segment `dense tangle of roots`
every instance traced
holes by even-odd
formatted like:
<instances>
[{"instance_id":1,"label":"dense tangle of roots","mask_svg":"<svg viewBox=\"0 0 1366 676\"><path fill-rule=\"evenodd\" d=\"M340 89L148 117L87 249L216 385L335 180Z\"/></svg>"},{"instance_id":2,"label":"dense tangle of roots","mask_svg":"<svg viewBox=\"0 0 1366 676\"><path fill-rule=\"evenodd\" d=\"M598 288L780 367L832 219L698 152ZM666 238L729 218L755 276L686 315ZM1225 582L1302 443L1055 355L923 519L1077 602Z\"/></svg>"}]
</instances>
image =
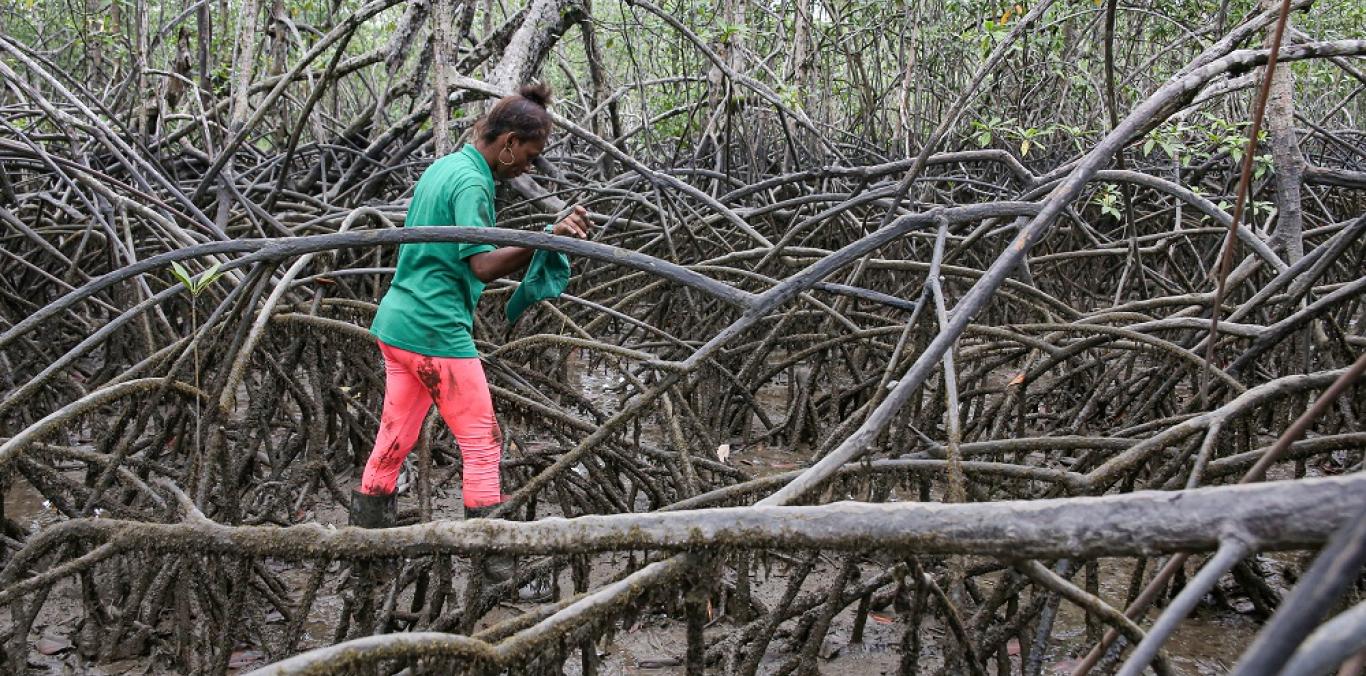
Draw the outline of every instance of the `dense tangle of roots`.
<instances>
[{"instance_id":1,"label":"dense tangle of roots","mask_svg":"<svg viewBox=\"0 0 1366 676\"><path fill-rule=\"evenodd\" d=\"M1228 227L1226 211L1131 155L1126 168L1102 169L1124 134L1096 142L1097 165L1019 161L1000 149L932 154L906 191L898 184L914 164L845 147L842 165L814 142L791 168L790 127L756 112L750 122L774 133L675 167L663 156L628 156L580 126L562 135L541 186L594 212L599 247L552 241L536 232L549 215L509 189L500 214L501 243L531 243L577 253L570 293L508 327L501 314L511 283L486 290L475 330L504 431L507 516L526 520L769 504L999 502L1235 484L1291 422L1366 349L1366 223L1361 190L1308 184L1304 261L1287 264L1252 230L1222 308L1213 365L1204 360L1214 286L1208 275ZM1107 575L1136 596L1162 555L1185 548L1139 516L1126 528L1138 548L1121 568L1100 568L1096 556L1017 560L952 540L930 551L827 533L822 550L805 546L774 516L758 548L714 534L627 537L627 519L587 552L522 541L522 576L498 589L469 574L484 551L512 541L502 530L458 553L422 550L420 531L356 534L360 541L223 550L213 529L344 523L348 495L373 444L383 391L380 356L365 328L388 281L398 239L468 236L402 232L403 201L420 168L374 142L301 145L281 178L283 150L245 149L208 188L197 181L212 163L191 152L129 146L50 80L27 92L56 128L90 135L73 156L52 155L52 141L9 124L0 144L4 177L0 453L4 491L36 490L45 504L40 528L5 517L0 549L5 659L22 670L37 618L58 589L79 589L81 653L96 662L152 653L181 670L223 673L237 646L255 645L269 662L352 639L351 649L309 658L316 669L414 666L417 672L560 669L567 659L594 670L597 642L657 610L686 622L688 665L753 673L764 654L781 655L780 672L812 670L835 614L857 603L857 636L870 610L896 609L904 671L924 656L978 674L1015 644L1021 669L1037 674L1060 598L1085 607L1090 639L1111 625L1132 645L1143 631L1095 595ZM1336 400L1270 470L1276 480L1360 472L1366 403L1358 386ZM419 525L452 518L459 503L459 450L440 423L430 424L412 457L399 522ZM1229 594L1243 595L1265 616L1280 600L1256 551L1322 543L1333 530L1332 517L1313 527L1272 529L1238 549ZM494 623L506 588L540 574L554 577L558 601ZM994 268L1041 212L1063 209L1021 267ZM962 298L981 298L949 354L919 366ZM1362 136L1338 134L1315 155L1324 166L1361 171ZM171 277L172 258L198 272L218 263L225 274L193 295ZM1131 205L1122 221L1077 195L1114 185ZM1360 53L1359 43L1312 44L1286 59ZM1190 97L1174 92L1133 125L1149 129ZM1181 180L1225 193L1224 173L1202 165ZM1360 481L1330 485L1344 506L1360 509ZM818 476L802 471L820 458L859 458ZM1241 51L1213 61L1233 70L1265 57ZM945 640L931 652L920 630L937 624ZM422 143L416 124L393 132L416 147ZM153 537L169 524L186 524L173 542ZM1192 76L1191 95L1222 70ZM470 100L488 94L465 82Z\"/></svg>"}]
</instances>

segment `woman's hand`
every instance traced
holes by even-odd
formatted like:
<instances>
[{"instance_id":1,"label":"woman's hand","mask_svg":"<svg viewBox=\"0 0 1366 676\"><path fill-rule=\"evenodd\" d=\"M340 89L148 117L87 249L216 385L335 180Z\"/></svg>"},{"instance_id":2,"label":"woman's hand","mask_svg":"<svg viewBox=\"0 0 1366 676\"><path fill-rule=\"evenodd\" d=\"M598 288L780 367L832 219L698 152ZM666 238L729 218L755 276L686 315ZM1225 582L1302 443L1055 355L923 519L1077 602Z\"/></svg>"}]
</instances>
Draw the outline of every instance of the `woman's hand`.
<instances>
[{"instance_id":1,"label":"woman's hand","mask_svg":"<svg viewBox=\"0 0 1366 676\"><path fill-rule=\"evenodd\" d=\"M534 249L525 247L505 246L492 251L472 255L467 260L471 270L477 278L486 283L526 267L533 257ZM586 208L575 204L569 214L549 228L551 234L586 239L592 226Z\"/></svg>"},{"instance_id":2,"label":"woman's hand","mask_svg":"<svg viewBox=\"0 0 1366 676\"><path fill-rule=\"evenodd\" d=\"M568 215L554 225L550 233L557 235L577 237L583 239L587 239L591 225L591 221L588 216L587 210L581 205L575 205Z\"/></svg>"}]
</instances>

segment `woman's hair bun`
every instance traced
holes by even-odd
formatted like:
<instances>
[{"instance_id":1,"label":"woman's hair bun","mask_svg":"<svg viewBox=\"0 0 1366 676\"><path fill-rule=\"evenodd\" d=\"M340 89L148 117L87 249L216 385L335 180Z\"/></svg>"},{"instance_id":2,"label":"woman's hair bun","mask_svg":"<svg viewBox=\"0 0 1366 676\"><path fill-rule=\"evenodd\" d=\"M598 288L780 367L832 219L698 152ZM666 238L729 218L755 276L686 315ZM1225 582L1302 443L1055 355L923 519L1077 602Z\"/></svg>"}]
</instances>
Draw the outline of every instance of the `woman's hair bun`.
<instances>
[{"instance_id":1,"label":"woman's hair bun","mask_svg":"<svg viewBox=\"0 0 1366 676\"><path fill-rule=\"evenodd\" d=\"M545 84L523 84L516 94L503 97L476 124L476 134L486 143L490 143L509 130L522 140L546 140L553 126L553 121L547 107L551 97L550 90Z\"/></svg>"},{"instance_id":2,"label":"woman's hair bun","mask_svg":"<svg viewBox=\"0 0 1366 676\"><path fill-rule=\"evenodd\" d=\"M542 83L524 84L519 88L518 93L521 96L543 108L547 108L551 98L551 91L549 87Z\"/></svg>"}]
</instances>

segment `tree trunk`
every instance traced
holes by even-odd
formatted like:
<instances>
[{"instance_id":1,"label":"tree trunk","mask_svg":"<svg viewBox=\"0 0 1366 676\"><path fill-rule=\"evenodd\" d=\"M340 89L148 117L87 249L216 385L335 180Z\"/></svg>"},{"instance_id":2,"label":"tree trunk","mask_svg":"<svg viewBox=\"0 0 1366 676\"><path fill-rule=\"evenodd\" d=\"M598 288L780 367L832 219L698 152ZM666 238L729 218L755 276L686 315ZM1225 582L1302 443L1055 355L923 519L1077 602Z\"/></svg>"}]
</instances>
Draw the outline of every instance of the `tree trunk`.
<instances>
[{"instance_id":1,"label":"tree trunk","mask_svg":"<svg viewBox=\"0 0 1366 676\"><path fill-rule=\"evenodd\" d=\"M1275 199L1277 210L1277 225L1272 237L1272 246L1285 252L1287 263L1293 264L1304 256L1301 193L1305 163L1294 129L1294 74L1289 64L1275 69L1269 91L1265 116L1274 170ZM1262 10L1275 9L1280 3L1273 0L1260 0ZM1291 17L1287 17L1286 31L1290 31Z\"/></svg>"},{"instance_id":2,"label":"tree trunk","mask_svg":"<svg viewBox=\"0 0 1366 676\"><path fill-rule=\"evenodd\" d=\"M522 24L513 34L501 59L490 75L489 83L497 87L510 90L528 81L538 70L546 55L568 27L579 20L583 11L581 6L570 0L533 0Z\"/></svg>"},{"instance_id":3,"label":"tree trunk","mask_svg":"<svg viewBox=\"0 0 1366 676\"><path fill-rule=\"evenodd\" d=\"M448 71L452 47L450 43L451 5L452 0L433 0L433 34L431 44L433 55L432 73L433 77L432 122L436 157L442 157L452 151L449 125L449 107Z\"/></svg>"}]
</instances>

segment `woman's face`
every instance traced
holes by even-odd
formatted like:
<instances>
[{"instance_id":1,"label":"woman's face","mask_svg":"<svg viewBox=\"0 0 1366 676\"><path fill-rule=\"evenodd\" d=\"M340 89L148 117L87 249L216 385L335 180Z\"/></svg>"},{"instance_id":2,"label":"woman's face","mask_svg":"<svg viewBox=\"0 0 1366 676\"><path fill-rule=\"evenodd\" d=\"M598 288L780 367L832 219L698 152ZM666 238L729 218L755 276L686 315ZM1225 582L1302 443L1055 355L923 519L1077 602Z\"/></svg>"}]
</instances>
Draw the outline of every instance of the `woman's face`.
<instances>
[{"instance_id":1,"label":"woman's face","mask_svg":"<svg viewBox=\"0 0 1366 676\"><path fill-rule=\"evenodd\" d=\"M526 140L516 137L512 131L499 136L498 143L498 161L493 167L493 173L496 178L505 180L515 178L529 171L534 162L544 149L546 140Z\"/></svg>"}]
</instances>

